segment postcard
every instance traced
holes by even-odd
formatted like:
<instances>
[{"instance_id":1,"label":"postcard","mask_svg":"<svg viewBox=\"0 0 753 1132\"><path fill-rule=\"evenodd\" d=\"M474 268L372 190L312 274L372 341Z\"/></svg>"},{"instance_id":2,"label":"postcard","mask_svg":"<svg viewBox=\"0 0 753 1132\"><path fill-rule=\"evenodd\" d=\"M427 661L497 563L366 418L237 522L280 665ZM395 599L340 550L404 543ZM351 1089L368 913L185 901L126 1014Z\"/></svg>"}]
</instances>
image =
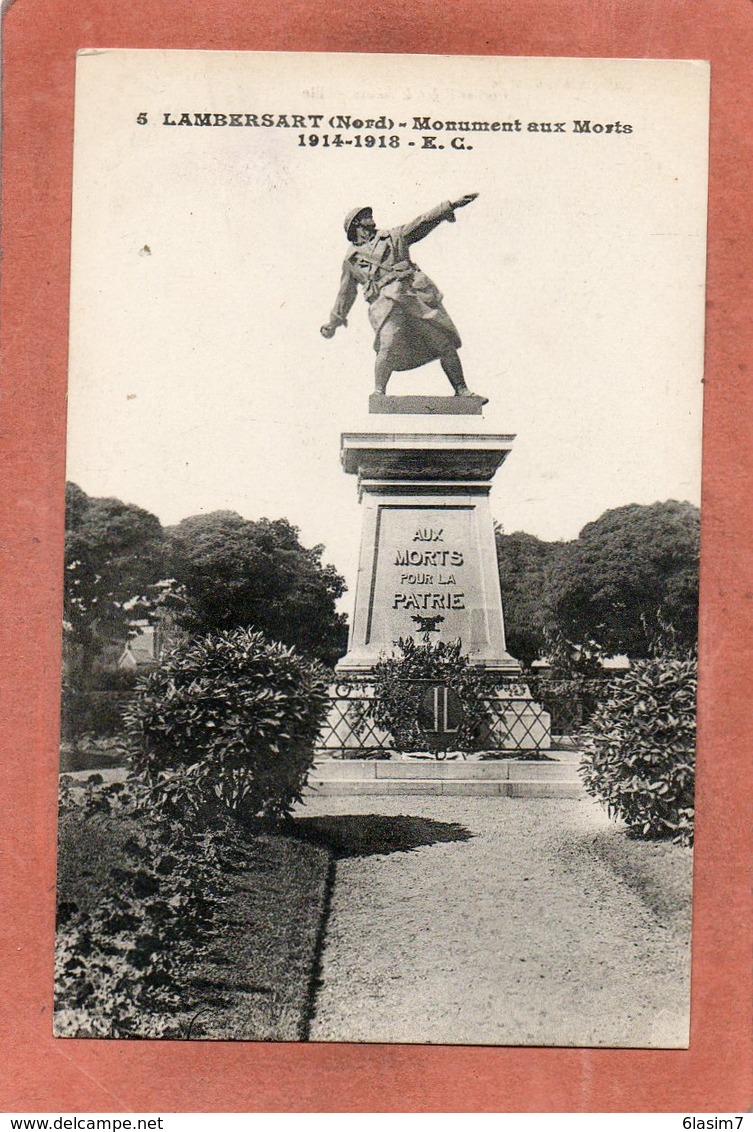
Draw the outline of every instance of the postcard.
<instances>
[{"instance_id":1,"label":"postcard","mask_svg":"<svg viewBox=\"0 0 753 1132\"><path fill-rule=\"evenodd\" d=\"M97 49L80 51L76 63L56 1017L57 1036L683 1049L689 1042L694 727L708 140L708 64L691 61Z\"/></svg>"}]
</instances>

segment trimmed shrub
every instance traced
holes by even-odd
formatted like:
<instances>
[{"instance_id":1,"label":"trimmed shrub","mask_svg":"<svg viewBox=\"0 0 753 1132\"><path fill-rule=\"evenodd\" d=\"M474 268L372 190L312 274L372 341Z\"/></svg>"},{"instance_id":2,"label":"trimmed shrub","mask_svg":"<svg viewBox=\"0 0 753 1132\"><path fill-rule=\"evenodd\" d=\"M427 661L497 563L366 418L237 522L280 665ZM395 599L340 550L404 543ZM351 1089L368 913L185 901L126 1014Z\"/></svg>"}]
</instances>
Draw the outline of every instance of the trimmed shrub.
<instances>
[{"instance_id":1,"label":"trimmed shrub","mask_svg":"<svg viewBox=\"0 0 753 1132\"><path fill-rule=\"evenodd\" d=\"M402 655L384 658L375 666L373 678L373 699L361 703L353 709L355 731L364 730L368 718L391 735L395 750L402 752L430 751L439 752L452 746L453 750L473 751L485 749L488 744L488 713L483 696L494 691L497 681L470 665L468 658L461 653L461 641L418 644L412 637L397 641ZM457 731L447 736L439 736L433 731L431 714L426 705L427 694L432 685L444 685L457 696L461 710Z\"/></svg>"},{"instance_id":2,"label":"trimmed shrub","mask_svg":"<svg viewBox=\"0 0 753 1132\"><path fill-rule=\"evenodd\" d=\"M670 839L685 844L692 844L694 813L694 765L697 664L695 659L664 656L636 662L630 670L610 685L607 699L596 708L588 728L581 771L586 791L605 803L611 816L624 820L632 835L648 839Z\"/></svg>"},{"instance_id":3,"label":"trimmed shrub","mask_svg":"<svg viewBox=\"0 0 753 1132\"><path fill-rule=\"evenodd\" d=\"M327 711L329 675L322 666L248 628L210 634L179 645L140 681L125 722L134 745L133 768L150 784L156 801L164 808L186 816L223 810L245 818L257 816L274 819L287 816L300 797L313 761L313 748Z\"/></svg>"}]
</instances>

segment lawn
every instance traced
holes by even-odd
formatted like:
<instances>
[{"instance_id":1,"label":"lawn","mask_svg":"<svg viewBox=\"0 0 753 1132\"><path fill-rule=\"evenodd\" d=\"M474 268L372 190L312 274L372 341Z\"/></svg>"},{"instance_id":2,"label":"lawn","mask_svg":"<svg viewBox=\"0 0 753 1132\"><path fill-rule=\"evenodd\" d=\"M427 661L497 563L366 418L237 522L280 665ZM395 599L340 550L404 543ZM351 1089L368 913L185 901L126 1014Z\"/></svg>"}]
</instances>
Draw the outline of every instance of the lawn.
<instances>
[{"instance_id":1,"label":"lawn","mask_svg":"<svg viewBox=\"0 0 753 1132\"><path fill-rule=\"evenodd\" d=\"M128 785L95 783L64 789L59 828L58 889L58 938L56 976L56 1035L78 1037L156 1037L287 1041L307 1037L312 991L331 876L332 853L325 847L268 827L244 828L230 822L203 833L181 832L133 807Z\"/></svg>"}]
</instances>

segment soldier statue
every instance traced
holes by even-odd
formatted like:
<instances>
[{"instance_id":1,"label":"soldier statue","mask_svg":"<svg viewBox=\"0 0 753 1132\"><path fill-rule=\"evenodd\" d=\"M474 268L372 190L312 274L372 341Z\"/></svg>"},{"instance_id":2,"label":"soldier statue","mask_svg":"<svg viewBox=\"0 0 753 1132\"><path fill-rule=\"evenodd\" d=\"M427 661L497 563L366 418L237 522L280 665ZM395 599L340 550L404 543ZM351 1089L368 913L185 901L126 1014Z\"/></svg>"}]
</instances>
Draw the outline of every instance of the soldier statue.
<instances>
[{"instance_id":1,"label":"soldier statue","mask_svg":"<svg viewBox=\"0 0 753 1132\"><path fill-rule=\"evenodd\" d=\"M369 307L369 318L375 334L375 392L384 395L391 373L416 368L438 358L457 396L476 396L467 388L458 352L461 342L455 326L443 306L441 292L410 258L410 246L425 237L444 220L455 222L455 210L469 205L479 195L471 192L454 201L446 201L407 224L387 230L377 230L371 207L356 208L346 216L344 226L347 237L353 246L344 259L340 287L329 321L320 329L324 338L331 338L339 326L345 326L360 283Z\"/></svg>"}]
</instances>

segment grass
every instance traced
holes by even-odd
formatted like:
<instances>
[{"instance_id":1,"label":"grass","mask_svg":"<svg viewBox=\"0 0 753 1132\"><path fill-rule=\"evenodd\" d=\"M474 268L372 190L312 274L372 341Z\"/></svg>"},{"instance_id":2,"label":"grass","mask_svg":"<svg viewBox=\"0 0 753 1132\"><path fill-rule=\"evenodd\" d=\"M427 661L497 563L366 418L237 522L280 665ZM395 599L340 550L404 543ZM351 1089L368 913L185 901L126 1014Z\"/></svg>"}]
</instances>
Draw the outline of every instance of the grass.
<instances>
[{"instance_id":1,"label":"grass","mask_svg":"<svg viewBox=\"0 0 753 1132\"><path fill-rule=\"evenodd\" d=\"M191 972L192 983L203 999L201 1012L194 1017L190 1036L222 1040L296 1041L307 1038L312 991L329 894L331 853L327 849L281 833L255 836L248 865L230 880L228 910L218 939L208 955Z\"/></svg>"},{"instance_id":2,"label":"grass","mask_svg":"<svg viewBox=\"0 0 753 1132\"><path fill-rule=\"evenodd\" d=\"M110 739L83 739L78 746L67 742L60 745L60 773L72 773L84 771L124 767L128 765L128 753L123 743L116 738Z\"/></svg>"},{"instance_id":3,"label":"grass","mask_svg":"<svg viewBox=\"0 0 753 1132\"><path fill-rule=\"evenodd\" d=\"M61 936L71 972L58 981L59 1005L56 1032L64 1036L155 1037L292 1041L307 1037L312 990L329 894L332 851L282 830L235 828L210 842L188 839L177 853L180 864L168 875L159 874L165 851L160 845L157 825L142 813L86 812L75 804L75 794L59 821L58 907L76 910ZM132 900L125 913L133 911L133 886L139 884L150 893L137 905L153 918L123 932L123 899ZM150 977L157 978L157 998L144 998L140 988ZM179 912L164 931L160 918L172 900ZM166 962L169 973L168 986L159 985L159 972ZM144 956L143 939L151 940L151 951Z\"/></svg>"}]
</instances>

